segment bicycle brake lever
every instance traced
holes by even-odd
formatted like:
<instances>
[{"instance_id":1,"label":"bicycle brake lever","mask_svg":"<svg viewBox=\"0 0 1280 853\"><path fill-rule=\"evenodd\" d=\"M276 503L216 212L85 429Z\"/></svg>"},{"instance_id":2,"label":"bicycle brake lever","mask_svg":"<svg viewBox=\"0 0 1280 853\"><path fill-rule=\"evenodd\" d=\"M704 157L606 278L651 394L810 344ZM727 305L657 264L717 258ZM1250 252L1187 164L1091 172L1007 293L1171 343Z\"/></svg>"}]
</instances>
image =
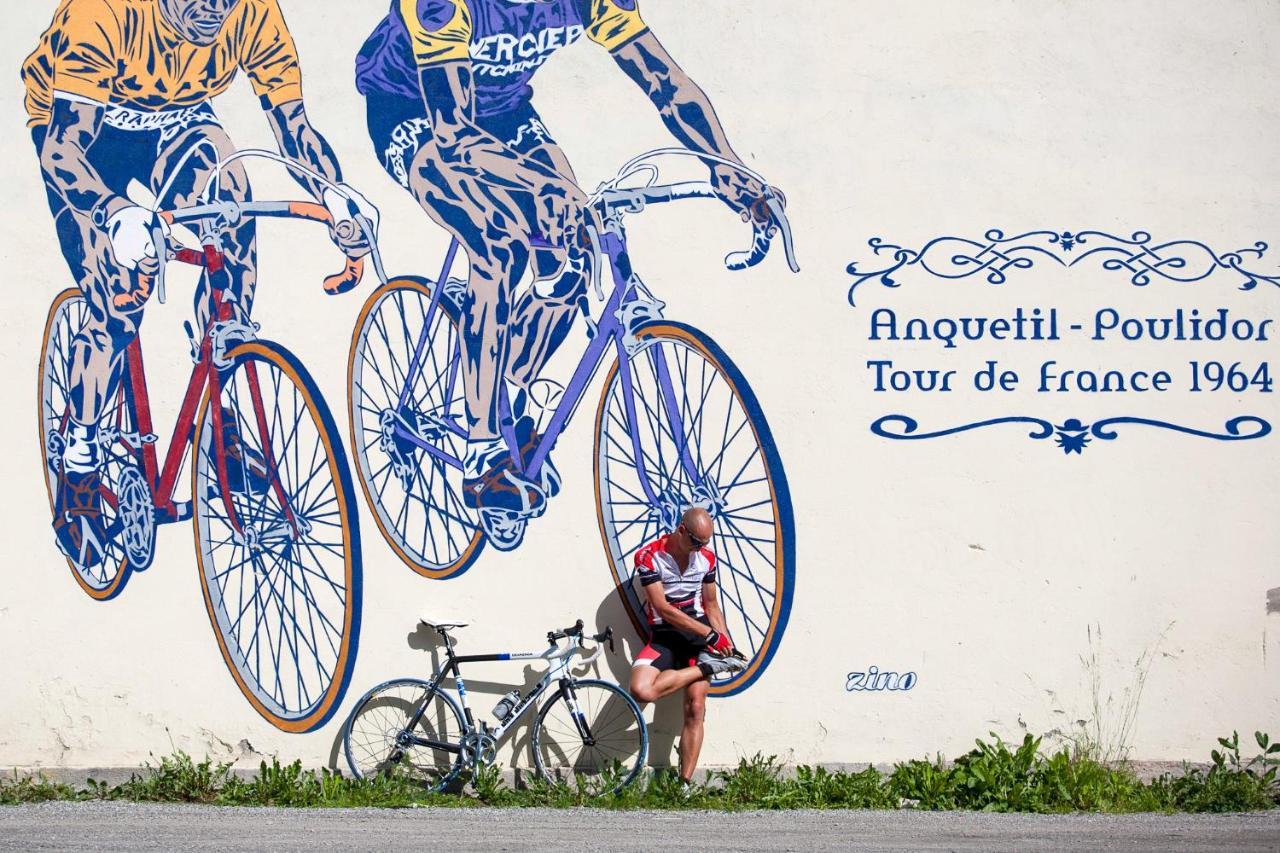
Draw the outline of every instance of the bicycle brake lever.
<instances>
[{"instance_id":1,"label":"bicycle brake lever","mask_svg":"<svg viewBox=\"0 0 1280 853\"><path fill-rule=\"evenodd\" d=\"M368 241L370 248L370 256L373 262L375 272L380 284L387 284L388 280L371 221L364 215L358 212L354 216L355 221Z\"/></svg>"},{"instance_id":2,"label":"bicycle brake lever","mask_svg":"<svg viewBox=\"0 0 1280 853\"><path fill-rule=\"evenodd\" d=\"M154 285L158 302L163 305L166 301L166 287L165 278L166 262L168 254L168 247L167 238L161 225L152 225L152 244L155 250L158 267L154 277Z\"/></svg>"},{"instance_id":3,"label":"bicycle brake lever","mask_svg":"<svg viewBox=\"0 0 1280 853\"><path fill-rule=\"evenodd\" d=\"M590 245L590 251L589 255L590 265L589 271L592 284L597 300L604 301L605 297L600 276L602 268L601 245L600 235L594 225L588 225L584 228Z\"/></svg>"},{"instance_id":4,"label":"bicycle brake lever","mask_svg":"<svg viewBox=\"0 0 1280 853\"><path fill-rule=\"evenodd\" d=\"M784 252L788 265L793 273L800 273L800 267L796 258L792 233L790 227L789 222L781 205L777 198L771 195L766 202L767 206L774 221L781 232L783 243Z\"/></svg>"}]
</instances>

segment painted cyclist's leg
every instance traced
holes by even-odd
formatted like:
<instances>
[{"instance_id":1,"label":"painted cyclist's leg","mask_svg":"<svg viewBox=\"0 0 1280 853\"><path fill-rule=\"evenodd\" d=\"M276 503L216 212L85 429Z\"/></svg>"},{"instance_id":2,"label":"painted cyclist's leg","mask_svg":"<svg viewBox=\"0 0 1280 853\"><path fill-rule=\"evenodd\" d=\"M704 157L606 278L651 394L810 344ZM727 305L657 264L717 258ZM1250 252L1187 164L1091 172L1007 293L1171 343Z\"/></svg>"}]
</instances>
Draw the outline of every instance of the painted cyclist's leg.
<instances>
[{"instance_id":1,"label":"painted cyclist's leg","mask_svg":"<svg viewBox=\"0 0 1280 853\"><path fill-rule=\"evenodd\" d=\"M577 265L567 262L563 251L538 250L535 255L535 286L522 295L513 314L511 337L511 357L508 369L508 379L520 389L526 389L538 376L568 334L579 306L578 301L586 292L586 279ZM522 153L551 167L572 182L577 183L576 176L568 159L561 148L545 132L545 128L535 114L528 121L541 128L544 141ZM522 213L532 221L533 216L531 199L521 198Z\"/></svg>"},{"instance_id":2,"label":"painted cyclist's leg","mask_svg":"<svg viewBox=\"0 0 1280 853\"><path fill-rule=\"evenodd\" d=\"M157 146L155 166L151 176L151 190L157 194L167 189L166 197L158 200L165 209L195 204L218 163L237 149L210 109L207 121L164 135ZM256 286L256 219L246 217L235 229L224 235L222 249L226 259L223 275L227 277L225 283L240 309L241 320L248 321ZM222 200L245 202L253 198L247 174L241 162L234 162L221 170L216 197ZM203 277L194 302L199 332L207 321L209 297Z\"/></svg>"},{"instance_id":3,"label":"painted cyclist's leg","mask_svg":"<svg viewBox=\"0 0 1280 853\"><path fill-rule=\"evenodd\" d=\"M59 244L73 279L84 295L87 310L85 322L71 343L69 357L67 422L61 434L61 458L48 460L57 467L53 527L60 550L85 569L102 561L107 541L102 505L102 451L98 438L98 422L111 412L110 405L118 393L121 356L136 336L142 313L138 307L119 308L115 298L133 290L133 276L116 263L106 231L93 224L90 216L73 209L47 173L43 173L46 190ZM104 126L91 151L94 167L112 192L123 194L130 178L136 176L140 154L144 158L151 142L149 135L126 133ZM43 126L32 129L32 139L38 156L42 152L48 129Z\"/></svg>"},{"instance_id":4,"label":"painted cyclist's leg","mask_svg":"<svg viewBox=\"0 0 1280 853\"><path fill-rule=\"evenodd\" d=\"M529 389L569 334L586 293L587 282L580 265L566 261L565 252L540 250L535 253L535 282L517 301L511 326L507 379L517 391L516 400L528 400ZM526 156L539 160L576 183L576 177L566 154L547 136L543 142L525 152ZM516 428L522 459L533 451L540 440L533 417L524 405L517 405L515 413L518 418ZM539 476L540 484L549 496L555 496L560 490L560 475L548 455ZM528 207L530 199L522 199L522 206ZM532 211L526 210L524 215L532 217Z\"/></svg>"},{"instance_id":5,"label":"painted cyclist's leg","mask_svg":"<svg viewBox=\"0 0 1280 853\"><path fill-rule=\"evenodd\" d=\"M166 195L157 201L164 209L188 206L197 202L217 164L236 150L231 138L217 122L210 109L208 122L202 122L163 136L157 147L156 163L151 176L151 192ZM239 318L246 326L238 337L234 331L225 336L229 347L251 335L248 325L256 283L256 219L246 217L237 228L223 235L222 249L226 260L221 284L231 296L228 300L239 306ZM227 467L228 486L234 492L241 494L266 492L268 466L261 453L246 444L241 437L242 421L248 413L235 413L224 407L223 416L222 446L232 464ZM221 170L216 197L222 200L245 202L252 200L251 186L242 163L234 162ZM210 304L207 277L202 277L194 297L197 336L208 321ZM244 420L244 427L254 429L253 420Z\"/></svg>"},{"instance_id":6,"label":"painted cyclist's leg","mask_svg":"<svg viewBox=\"0 0 1280 853\"><path fill-rule=\"evenodd\" d=\"M66 258L85 297L88 310L85 323L71 343L69 411L59 469L53 525L60 550L80 566L87 568L97 565L103 558L108 540L102 505L102 451L98 437L99 420L110 414L110 404L119 389L121 356L137 335L142 310L121 311L116 308L113 297L127 288L118 284L129 280L128 273L115 264L106 234L85 217L66 208L55 217Z\"/></svg>"},{"instance_id":7,"label":"painted cyclist's leg","mask_svg":"<svg viewBox=\"0 0 1280 853\"><path fill-rule=\"evenodd\" d=\"M512 292L531 260L524 226L510 197L493 188L461 181L439 163L434 145L424 145L418 150L408 171L409 188L428 215L457 238L467 253L470 269L467 291L462 303L462 369L469 430L468 450L464 463L463 500L472 508L484 507L525 513L537 508L545 499L541 487L522 478L502 437L498 400L507 357ZM482 191L483 199L472 196Z\"/></svg>"}]
</instances>

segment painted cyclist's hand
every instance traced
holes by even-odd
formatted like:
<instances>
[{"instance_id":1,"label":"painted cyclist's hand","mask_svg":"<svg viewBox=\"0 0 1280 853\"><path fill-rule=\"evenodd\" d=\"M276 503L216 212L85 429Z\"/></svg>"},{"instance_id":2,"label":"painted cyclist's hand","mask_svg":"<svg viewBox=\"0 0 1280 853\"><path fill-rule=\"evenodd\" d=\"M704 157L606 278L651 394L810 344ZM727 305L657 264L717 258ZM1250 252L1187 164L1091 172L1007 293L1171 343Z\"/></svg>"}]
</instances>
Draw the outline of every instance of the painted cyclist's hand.
<instances>
[{"instance_id":1,"label":"painted cyclist's hand","mask_svg":"<svg viewBox=\"0 0 1280 853\"><path fill-rule=\"evenodd\" d=\"M711 171L711 182L721 200L745 222L749 222L753 220L764 221L763 216L767 216L761 203L770 193L778 198L785 208L785 197L777 188L767 187L755 178L735 168L722 164L716 164Z\"/></svg>"},{"instance_id":2,"label":"painted cyclist's hand","mask_svg":"<svg viewBox=\"0 0 1280 853\"><path fill-rule=\"evenodd\" d=\"M585 227L592 222L588 198L579 187L568 181L548 182L542 186L536 199L537 227L540 235L553 246L568 249L576 248Z\"/></svg>"},{"instance_id":3,"label":"painted cyclist's hand","mask_svg":"<svg viewBox=\"0 0 1280 853\"><path fill-rule=\"evenodd\" d=\"M128 270L139 270L151 275L158 270L158 260L152 230L158 219L152 211L137 205L129 205L120 209L106 221L105 226L112 252L118 264ZM167 234L167 226L160 220L161 224Z\"/></svg>"},{"instance_id":4,"label":"painted cyclist's hand","mask_svg":"<svg viewBox=\"0 0 1280 853\"><path fill-rule=\"evenodd\" d=\"M326 189L323 195L324 205L334 219L334 225L331 229L330 238L350 258L360 258L371 252L371 241L376 240L380 222L380 214L377 208L359 191L347 184L340 184L341 193L332 189ZM370 235L355 221L355 215L359 215L372 225L374 234Z\"/></svg>"}]
</instances>

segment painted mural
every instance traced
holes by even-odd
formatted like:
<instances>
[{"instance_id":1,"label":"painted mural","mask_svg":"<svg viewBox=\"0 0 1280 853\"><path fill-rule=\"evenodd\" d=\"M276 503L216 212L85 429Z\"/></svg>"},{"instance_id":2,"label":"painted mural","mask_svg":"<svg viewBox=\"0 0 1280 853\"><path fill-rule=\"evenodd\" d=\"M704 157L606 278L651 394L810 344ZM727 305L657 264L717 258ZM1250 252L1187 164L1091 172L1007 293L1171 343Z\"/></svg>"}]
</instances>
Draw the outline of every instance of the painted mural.
<instances>
[{"instance_id":1,"label":"painted mural","mask_svg":"<svg viewBox=\"0 0 1280 853\"><path fill-rule=\"evenodd\" d=\"M628 253L626 217L667 202L718 198L742 223L745 248L724 258L729 270L747 270L774 252L798 271L784 195L741 161L705 92L679 68L631 0L394 0L353 61L370 140L391 183L355 189L305 107L299 54L278 0L62 0L22 70L31 135L70 280L49 308L39 372L39 427L54 536L77 585L104 603L153 564L157 526L191 521L205 608L225 664L244 697L271 725L294 733L323 727L340 707L357 657L362 621L362 548L388 548L422 578L446 580L482 564L485 549L516 550L562 488L554 448L566 429L592 430L595 511L605 559L595 583L622 596L638 630L654 630L654 609L669 605L706 625L717 647L742 661L703 676L703 693L735 695L760 678L783 639L795 583L795 526L784 464L749 381L709 334L666 313L661 281L643 281ZM259 238L260 223L271 218L293 218L327 228L340 270L316 287L316 296L346 294L371 270L376 281L351 333L346 404L327 403L301 358L264 336L253 315L258 253L282 250ZM602 48L647 97L677 144L635 155L592 193L585 190L533 103L530 81L550 55L584 39ZM148 302L190 298L190 376L171 426L152 412L139 325ZM378 244L378 195L405 191L452 240L444 257L418 257L412 274L388 276ZM279 151L238 150L214 106L241 71L253 85ZM246 164L286 170L301 188L300 200L256 198ZM691 588L664 574L664 537L681 537L681 561L702 560ZM194 294L171 292L165 275L177 263L202 271ZM356 482L386 543L360 532ZM546 369L561 349L577 356L567 376ZM474 756L490 754L492 739L468 746ZM675 181L691 162L705 177Z\"/></svg>"}]
</instances>

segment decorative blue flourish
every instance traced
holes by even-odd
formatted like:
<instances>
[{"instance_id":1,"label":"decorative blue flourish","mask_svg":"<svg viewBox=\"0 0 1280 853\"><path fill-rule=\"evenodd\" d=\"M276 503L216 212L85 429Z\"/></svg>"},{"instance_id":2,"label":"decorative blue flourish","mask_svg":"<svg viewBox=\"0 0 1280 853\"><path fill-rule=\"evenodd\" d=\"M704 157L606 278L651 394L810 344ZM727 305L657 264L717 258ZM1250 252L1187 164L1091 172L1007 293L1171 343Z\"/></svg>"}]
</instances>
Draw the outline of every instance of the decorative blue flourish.
<instances>
[{"instance_id":1,"label":"decorative blue flourish","mask_svg":"<svg viewBox=\"0 0 1280 853\"><path fill-rule=\"evenodd\" d=\"M1030 439L1043 440L1054 436L1056 445L1067 455L1081 455L1094 437L1107 442L1119 438L1114 426L1133 424L1171 430L1203 438L1224 441L1258 440L1272 432L1272 425L1264 419L1254 416L1239 416L1226 422L1222 433L1202 430L1158 420L1135 417L1112 417L1088 424L1073 417L1056 426L1050 421L1040 418L1021 416L1004 417L975 422L930 432L918 432L919 423L907 415L893 414L878 418L871 426L871 432L882 437L900 440L932 439L977 429L1006 424L1030 424L1037 427L1028 433Z\"/></svg>"},{"instance_id":2,"label":"decorative blue flourish","mask_svg":"<svg viewBox=\"0 0 1280 853\"><path fill-rule=\"evenodd\" d=\"M1269 244L1259 241L1251 247L1220 254L1201 241L1177 240L1155 244L1150 233L1136 230L1128 239L1101 231L1031 231L1011 236L995 228L986 231L982 240L950 236L936 237L919 249L908 248L873 237L867 242L876 257L890 256L893 263L882 268L864 271L853 261L846 269L854 279L847 296L852 306L857 287L874 278L887 287L898 287L895 272L915 266L940 279L962 279L983 273L991 285L1005 284L1012 270L1032 269L1036 260L1047 258L1070 269L1091 256L1099 256L1103 270L1128 272L1131 285L1146 286L1157 276L1171 282L1194 283L1209 278L1215 271L1230 270L1242 277L1240 290L1253 290L1262 281L1280 287L1280 275L1267 275L1247 268L1245 264L1263 258Z\"/></svg>"}]
</instances>

